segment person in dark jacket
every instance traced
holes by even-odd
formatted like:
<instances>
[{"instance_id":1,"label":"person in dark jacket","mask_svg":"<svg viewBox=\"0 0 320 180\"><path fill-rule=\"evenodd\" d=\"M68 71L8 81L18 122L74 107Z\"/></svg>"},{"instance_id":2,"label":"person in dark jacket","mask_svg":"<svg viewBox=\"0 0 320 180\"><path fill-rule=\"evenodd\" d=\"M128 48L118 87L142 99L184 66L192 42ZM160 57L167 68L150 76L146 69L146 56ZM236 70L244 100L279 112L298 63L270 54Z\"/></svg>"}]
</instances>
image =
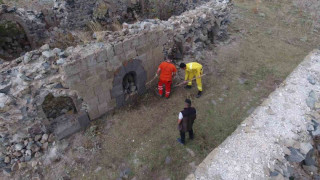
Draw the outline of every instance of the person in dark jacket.
<instances>
[{"instance_id":1,"label":"person in dark jacket","mask_svg":"<svg viewBox=\"0 0 320 180\"><path fill-rule=\"evenodd\" d=\"M196 118L196 109L192 107L191 106L191 101L190 99L186 99L185 102L185 106L184 110L179 113L178 124L178 130L179 128L181 138L178 138L177 141L182 144L184 145L185 143L185 133L188 132L189 132L189 137L192 141L194 137L193 127L192 129L192 127L194 122Z\"/></svg>"}]
</instances>

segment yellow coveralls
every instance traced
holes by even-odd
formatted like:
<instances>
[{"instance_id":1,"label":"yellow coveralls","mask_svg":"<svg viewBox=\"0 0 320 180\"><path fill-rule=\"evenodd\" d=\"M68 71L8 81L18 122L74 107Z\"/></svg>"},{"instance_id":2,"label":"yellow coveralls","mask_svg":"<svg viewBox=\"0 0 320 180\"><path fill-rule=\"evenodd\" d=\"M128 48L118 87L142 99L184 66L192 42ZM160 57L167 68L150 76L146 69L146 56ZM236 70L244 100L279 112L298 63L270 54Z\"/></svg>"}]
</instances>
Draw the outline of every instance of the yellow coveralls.
<instances>
[{"instance_id":1,"label":"yellow coveralls","mask_svg":"<svg viewBox=\"0 0 320 180\"><path fill-rule=\"evenodd\" d=\"M185 81L189 81L188 84L190 87L192 84L192 80L195 76L196 77L196 81L197 85L199 91L202 91L202 84L201 77L199 78L197 78L203 74L203 72L202 65L196 62L192 62L187 64L186 63L185 77Z\"/></svg>"}]
</instances>

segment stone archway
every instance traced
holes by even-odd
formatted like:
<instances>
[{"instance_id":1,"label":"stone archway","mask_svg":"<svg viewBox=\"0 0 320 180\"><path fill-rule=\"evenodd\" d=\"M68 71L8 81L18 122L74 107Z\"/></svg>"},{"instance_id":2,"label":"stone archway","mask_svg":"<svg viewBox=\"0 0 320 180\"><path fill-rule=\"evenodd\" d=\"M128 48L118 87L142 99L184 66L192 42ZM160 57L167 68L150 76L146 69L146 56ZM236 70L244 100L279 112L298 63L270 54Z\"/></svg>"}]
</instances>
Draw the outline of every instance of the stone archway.
<instances>
[{"instance_id":1,"label":"stone archway","mask_svg":"<svg viewBox=\"0 0 320 180\"><path fill-rule=\"evenodd\" d=\"M12 60L17 58L21 56L25 53L31 51L32 49L31 43L23 27L18 23L16 21L0 20L0 58L4 59L5 60Z\"/></svg>"},{"instance_id":2,"label":"stone archway","mask_svg":"<svg viewBox=\"0 0 320 180\"><path fill-rule=\"evenodd\" d=\"M0 21L3 21L12 22L16 24L23 29L25 36L31 47L31 49L34 49L42 45L44 40L47 36L47 32L43 14L32 11L27 11L23 9L17 9L14 7L9 7L5 5L1 5L0 8Z\"/></svg>"},{"instance_id":3,"label":"stone archway","mask_svg":"<svg viewBox=\"0 0 320 180\"><path fill-rule=\"evenodd\" d=\"M81 109L81 102L74 97L71 97L66 95L58 96L54 96L52 93L46 92L38 103L40 107L38 114L43 117L44 122L49 130L55 134L58 139L66 138L73 134L86 128L90 124L90 120L87 112Z\"/></svg>"},{"instance_id":4,"label":"stone archway","mask_svg":"<svg viewBox=\"0 0 320 180\"><path fill-rule=\"evenodd\" d=\"M135 95L140 95L146 92L146 86L145 86L147 78L147 74L142 65L141 61L136 59L134 59L129 61L119 68L115 75L113 83L113 87L111 91L111 97L115 99L116 99L117 108L123 106L128 103L131 102L132 98L130 97L135 97Z\"/></svg>"}]
</instances>

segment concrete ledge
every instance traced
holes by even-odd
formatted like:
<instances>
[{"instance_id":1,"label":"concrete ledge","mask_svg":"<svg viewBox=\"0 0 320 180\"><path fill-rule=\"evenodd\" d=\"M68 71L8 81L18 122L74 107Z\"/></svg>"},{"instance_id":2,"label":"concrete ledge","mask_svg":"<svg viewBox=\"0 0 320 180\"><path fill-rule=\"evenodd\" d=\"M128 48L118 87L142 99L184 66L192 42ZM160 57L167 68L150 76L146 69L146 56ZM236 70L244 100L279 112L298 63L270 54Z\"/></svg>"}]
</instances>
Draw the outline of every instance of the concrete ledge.
<instances>
[{"instance_id":1,"label":"concrete ledge","mask_svg":"<svg viewBox=\"0 0 320 180\"><path fill-rule=\"evenodd\" d=\"M285 157L290 152L289 147L294 147L303 153L303 148L302 144L306 142L310 143L311 137L307 127L316 119L311 119L305 116L313 111L307 103L307 100L313 90L318 98L320 94L320 50L313 50L306 58L282 84L278 89L274 92L238 127L234 133L230 136L218 147L209 154L206 158L198 167L195 172L187 177L187 180L222 179L228 180L253 179L270 179L270 173L274 171L277 167L276 162L281 162L287 168L291 165ZM283 171L280 179L289 179L288 175ZM315 83L310 83L310 76L315 77Z\"/></svg>"}]
</instances>

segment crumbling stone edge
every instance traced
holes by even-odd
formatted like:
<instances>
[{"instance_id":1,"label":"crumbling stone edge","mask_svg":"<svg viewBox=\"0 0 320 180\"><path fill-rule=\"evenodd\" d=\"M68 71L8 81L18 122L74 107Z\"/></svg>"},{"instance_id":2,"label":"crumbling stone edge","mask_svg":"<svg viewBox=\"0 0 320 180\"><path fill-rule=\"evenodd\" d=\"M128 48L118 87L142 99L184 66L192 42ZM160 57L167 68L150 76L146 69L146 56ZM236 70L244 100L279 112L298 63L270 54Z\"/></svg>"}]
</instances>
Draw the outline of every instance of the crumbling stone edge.
<instances>
[{"instance_id":1,"label":"crumbling stone edge","mask_svg":"<svg viewBox=\"0 0 320 180\"><path fill-rule=\"evenodd\" d=\"M294 175L297 168L302 168L306 174L315 179L320 177L318 173L317 151L319 151L318 142L314 142L320 135L320 74L320 50L313 50L305 59L273 93L247 118L243 122L234 133L208 155L202 163L200 163L196 170L186 178L187 180L202 179L288 179Z\"/></svg>"}]
</instances>

